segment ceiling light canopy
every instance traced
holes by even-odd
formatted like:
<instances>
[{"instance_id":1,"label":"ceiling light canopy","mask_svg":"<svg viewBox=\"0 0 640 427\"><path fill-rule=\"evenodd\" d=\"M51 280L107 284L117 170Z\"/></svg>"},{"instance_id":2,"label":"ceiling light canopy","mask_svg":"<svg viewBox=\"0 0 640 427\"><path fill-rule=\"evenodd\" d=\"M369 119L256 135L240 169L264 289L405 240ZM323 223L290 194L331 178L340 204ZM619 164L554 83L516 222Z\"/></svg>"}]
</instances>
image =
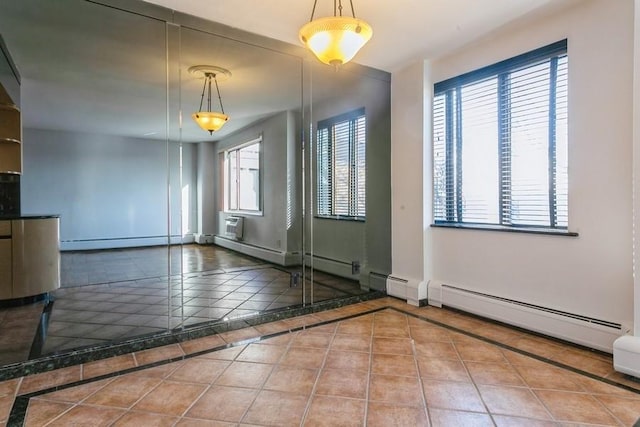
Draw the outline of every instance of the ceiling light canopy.
<instances>
[{"instance_id":1,"label":"ceiling light canopy","mask_svg":"<svg viewBox=\"0 0 640 427\"><path fill-rule=\"evenodd\" d=\"M356 18L353 5L353 0L349 0L353 17L342 16L342 0L334 0L334 16L313 19L318 0L314 0L313 8L310 21L300 29L299 34L300 39L316 56L323 63L336 66L349 62L372 36L372 27L364 21Z\"/></svg>"},{"instance_id":2,"label":"ceiling light canopy","mask_svg":"<svg viewBox=\"0 0 640 427\"><path fill-rule=\"evenodd\" d=\"M218 84L218 80L225 80L232 76L228 70L215 66L202 65L190 67L188 71L193 74L199 74L204 76L204 83L199 110L191 115L193 119L202 129L208 131L211 135L214 131L218 131L228 121L229 116L225 114ZM220 105L221 112L216 112L211 110L212 80L215 84L216 90ZM204 99L205 91L207 92L207 110L204 112L202 108Z\"/></svg>"}]
</instances>

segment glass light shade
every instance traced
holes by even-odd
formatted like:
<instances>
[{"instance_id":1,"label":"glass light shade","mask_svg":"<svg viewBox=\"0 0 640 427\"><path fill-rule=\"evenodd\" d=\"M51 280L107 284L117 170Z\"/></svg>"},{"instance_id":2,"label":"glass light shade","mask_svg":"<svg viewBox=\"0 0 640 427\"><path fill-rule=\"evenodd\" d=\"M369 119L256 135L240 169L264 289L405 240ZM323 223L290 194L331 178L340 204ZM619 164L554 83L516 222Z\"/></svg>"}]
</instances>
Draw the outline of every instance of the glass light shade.
<instances>
[{"instance_id":1,"label":"glass light shade","mask_svg":"<svg viewBox=\"0 0 640 427\"><path fill-rule=\"evenodd\" d=\"M210 112L202 111L191 114L193 119L202 129L210 132L210 134L222 128L222 127L227 121L229 117L225 114L216 112Z\"/></svg>"},{"instance_id":2,"label":"glass light shade","mask_svg":"<svg viewBox=\"0 0 640 427\"><path fill-rule=\"evenodd\" d=\"M352 17L346 17L335 16L331 17L325 17L316 19L308 23L301 28L299 34L300 39L316 56L321 62L331 65L340 65L346 63L352 59L356 54L372 36L372 29L370 25L363 21Z\"/></svg>"}]
</instances>

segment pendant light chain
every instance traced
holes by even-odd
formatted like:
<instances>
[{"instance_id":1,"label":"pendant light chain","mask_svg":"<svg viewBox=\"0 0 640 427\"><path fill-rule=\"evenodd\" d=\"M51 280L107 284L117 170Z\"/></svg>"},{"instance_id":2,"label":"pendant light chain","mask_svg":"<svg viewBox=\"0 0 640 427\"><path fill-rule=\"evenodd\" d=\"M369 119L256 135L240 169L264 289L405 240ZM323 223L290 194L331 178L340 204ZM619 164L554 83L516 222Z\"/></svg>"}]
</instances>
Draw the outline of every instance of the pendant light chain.
<instances>
[{"instance_id":1,"label":"pendant light chain","mask_svg":"<svg viewBox=\"0 0 640 427\"><path fill-rule=\"evenodd\" d=\"M314 0L314 4L312 10L311 16L309 22L313 21L314 16L316 8L317 2L317 0Z\"/></svg>"},{"instance_id":2,"label":"pendant light chain","mask_svg":"<svg viewBox=\"0 0 640 427\"><path fill-rule=\"evenodd\" d=\"M224 108L223 106L221 97L218 85L217 79L215 77L215 73L214 76L214 80L216 87L217 93L219 100L219 101L221 108L222 113L225 114L224 112Z\"/></svg>"},{"instance_id":3,"label":"pendant light chain","mask_svg":"<svg viewBox=\"0 0 640 427\"><path fill-rule=\"evenodd\" d=\"M212 93L211 82L212 78L214 80L219 101L222 113L225 114L221 96L217 80L215 74L211 73L206 73L205 79L201 96L200 106L198 111L202 111L202 107L204 99L205 92L208 85L207 98L207 111L210 112L212 111L211 104Z\"/></svg>"},{"instance_id":4,"label":"pendant light chain","mask_svg":"<svg viewBox=\"0 0 640 427\"><path fill-rule=\"evenodd\" d=\"M198 111L202 111L202 106L205 92L207 83L207 78L205 78L204 81L203 87L200 104Z\"/></svg>"}]
</instances>

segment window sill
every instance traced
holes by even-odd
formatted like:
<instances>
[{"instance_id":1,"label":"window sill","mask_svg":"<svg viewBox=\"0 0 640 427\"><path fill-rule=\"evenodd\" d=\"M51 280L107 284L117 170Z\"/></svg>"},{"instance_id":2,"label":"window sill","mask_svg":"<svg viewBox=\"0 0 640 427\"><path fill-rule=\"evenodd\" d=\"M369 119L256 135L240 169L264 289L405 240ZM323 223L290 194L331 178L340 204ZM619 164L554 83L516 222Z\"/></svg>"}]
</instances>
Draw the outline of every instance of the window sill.
<instances>
[{"instance_id":1,"label":"window sill","mask_svg":"<svg viewBox=\"0 0 640 427\"><path fill-rule=\"evenodd\" d=\"M508 232L515 233L539 234L560 236L575 237L579 236L578 232L573 232L566 230L553 229L533 227L509 227L496 225L478 224L441 223L435 223L430 225L431 227L440 228L445 228L466 229L488 231Z\"/></svg>"},{"instance_id":2,"label":"window sill","mask_svg":"<svg viewBox=\"0 0 640 427\"><path fill-rule=\"evenodd\" d=\"M224 213L230 215L238 215L259 216L263 216L263 212L261 211L248 211L234 210L236 211L229 210L225 210Z\"/></svg>"},{"instance_id":3,"label":"window sill","mask_svg":"<svg viewBox=\"0 0 640 427\"><path fill-rule=\"evenodd\" d=\"M349 221L360 222L364 223L366 220L366 218L357 217L341 216L324 216L316 215L315 214L314 219L323 219L332 220Z\"/></svg>"}]
</instances>

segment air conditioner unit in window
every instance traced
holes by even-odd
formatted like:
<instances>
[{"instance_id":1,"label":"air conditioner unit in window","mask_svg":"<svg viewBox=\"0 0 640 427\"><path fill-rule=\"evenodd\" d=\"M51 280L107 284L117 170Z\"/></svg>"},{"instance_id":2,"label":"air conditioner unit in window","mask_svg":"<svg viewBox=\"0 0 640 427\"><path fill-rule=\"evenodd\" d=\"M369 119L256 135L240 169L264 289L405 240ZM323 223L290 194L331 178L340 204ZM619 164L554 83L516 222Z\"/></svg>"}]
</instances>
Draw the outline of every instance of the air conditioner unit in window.
<instances>
[{"instance_id":1,"label":"air conditioner unit in window","mask_svg":"<svg viewBox=\"0 0 640 427\"><path fill-rule=\"evenodd\" d=\"M243 226L244 218L237 216L230 216L225 219L225 232L226 236L232 238L236 240L242 240L243 236Z\"/></svg>"}]
</instances>

